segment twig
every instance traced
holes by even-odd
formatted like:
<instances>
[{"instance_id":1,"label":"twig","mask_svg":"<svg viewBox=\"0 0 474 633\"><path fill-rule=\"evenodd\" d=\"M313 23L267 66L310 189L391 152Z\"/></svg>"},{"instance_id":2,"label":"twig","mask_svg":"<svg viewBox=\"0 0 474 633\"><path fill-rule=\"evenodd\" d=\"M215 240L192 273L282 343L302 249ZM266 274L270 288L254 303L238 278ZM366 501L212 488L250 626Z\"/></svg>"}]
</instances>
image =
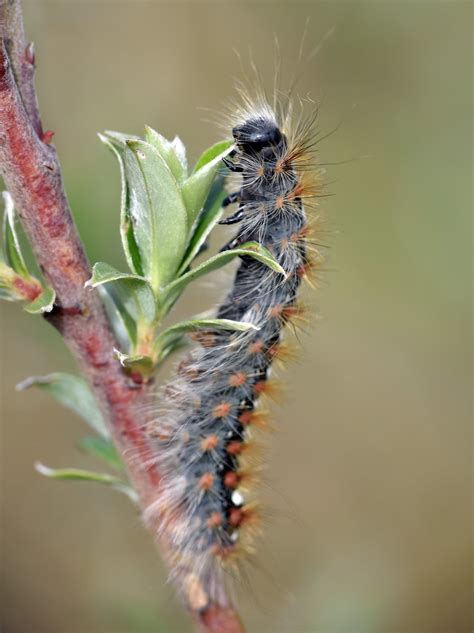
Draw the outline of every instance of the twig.
<instances>
[{"instance_id":1,"label":"twig","mask_svg":"<svg viewBox=\"0 0 474 633\"><path fill-rule=\"evenodd\" d=\"M23 225L44 276L57 293L57 306L47 318L60 332L73 353L106 415L115 439L125 457L134 484L141 495L148 496L149 487L156 484L156 474L152 472L143 473L130 457L130 448L144 450L144 440L135 419L135 407L144 389L131 389L117 362L113 358L114 340L97 294L84 288L84 283L90 276L90 270L64 194L58 159L54 148L41 140L32 125L15 81L4 39L0 43L0 163L3 179L14 200ZM2 0L0 7L11 6L10 0ZM17 44L12 50L18 50Z\"/></svg>"},{"instance_id":2,"label":"twig","mask_svg":"<svg viewBox=\"0 0 474 633\"><path fill-rule=\"evenodd\" d=\"M57 154L53 146L49 144L51 133L43 133L34 86L34 47L25 44L20 0L0 0L0 170L6 185L13 198L24 228L46 280L56 290L57 304L47 319L61 334L77 361L95 395L126 466L131 481L145 508L156 496L160 476L154 466L149 447L139 420L139 406L147 398L148 386L132 384L113 356L115 341L97 293L83 287L90 274L90 269L65 196ZM193 614L199 630L205 633L245 633L238 616L223 594L222 601ZM150 527L157 541L157 525Z\"/></svg>"},{"instance_id":3,"label":"twig","mask_svg":"<svg viewBox=\"0 0 474 633\"><path fill-rule=\"evenodd\" d=\"M32 127L41 139L43 133L36 94L33 81L35 68L35 56L33 42L26 45L25 41L22 14L20 2L16 0L0 0L0 36L3 40L10 60L15 81Z\"/></svg>"}]
</instances>

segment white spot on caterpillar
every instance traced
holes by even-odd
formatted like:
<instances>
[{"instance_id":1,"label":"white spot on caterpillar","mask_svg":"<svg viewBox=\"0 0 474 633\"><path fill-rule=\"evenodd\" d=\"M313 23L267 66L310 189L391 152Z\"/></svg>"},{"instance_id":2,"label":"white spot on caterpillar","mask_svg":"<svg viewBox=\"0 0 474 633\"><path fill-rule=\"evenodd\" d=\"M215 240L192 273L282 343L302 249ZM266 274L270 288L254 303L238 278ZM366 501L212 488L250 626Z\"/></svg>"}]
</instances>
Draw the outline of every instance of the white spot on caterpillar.
<instances>
[{"instance_id":1,"label":"white spot on caterpillar","mask_svg":"<svg viewBox=\"0 0 474 633\"><path fill-rule=\"evenodd\" d=\"M244 498L242 494L237 490L235 490L232 494L231 498L232 502L235 506L242 506L244 503Z\"/></svg>"}]
</instances>

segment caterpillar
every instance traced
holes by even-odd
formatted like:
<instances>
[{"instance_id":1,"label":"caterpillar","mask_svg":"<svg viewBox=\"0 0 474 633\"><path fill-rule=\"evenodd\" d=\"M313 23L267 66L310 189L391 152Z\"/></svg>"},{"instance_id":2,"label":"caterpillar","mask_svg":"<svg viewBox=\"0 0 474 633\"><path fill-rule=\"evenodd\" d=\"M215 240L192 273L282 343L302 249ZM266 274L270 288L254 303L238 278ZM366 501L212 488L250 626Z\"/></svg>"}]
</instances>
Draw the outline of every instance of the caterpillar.
<instances>
[{"instance_id":1,"label":"caterpillar","mask_svg":"<svg viewBox=\"0 0 474 633\"><path fill-rule=\"evenodd\" d=\"M319 171L312 169L314 118L301 118L291 127L291 107L271 107L263 95L253 100L246 93L231 130L235 146L223 163L241 181L238 190L229 194L222 205L238 204L237 211L220 222L226 225L238 225L237 233L222 249L234 248L247 241L257 241L268 249L284 270L285 276L249 256L243 256L230 291L217 310L217 317L250 323L255 327L244 332L210 330L193 335L198 345L180 364L175 377L164 389L162 410L150 427L151 442L156 442L157 463L162 479L158 496L145 513L146 520L159 514L160 529L166 541L171 570L193 609L205 609L209 602L218 599L226 571L234 569L242 553L251 550L253 540L261 525L257 505L246 500L245 493L256 476L251 457L254 429L266 424L266 419L259 403L260 397L271 392L270 372L275 359L286 354L282 334L286 324L302 315L297 296L301 282L315 265L314 248L305 209L318 194Z\"/></svg>"}]
</instances>

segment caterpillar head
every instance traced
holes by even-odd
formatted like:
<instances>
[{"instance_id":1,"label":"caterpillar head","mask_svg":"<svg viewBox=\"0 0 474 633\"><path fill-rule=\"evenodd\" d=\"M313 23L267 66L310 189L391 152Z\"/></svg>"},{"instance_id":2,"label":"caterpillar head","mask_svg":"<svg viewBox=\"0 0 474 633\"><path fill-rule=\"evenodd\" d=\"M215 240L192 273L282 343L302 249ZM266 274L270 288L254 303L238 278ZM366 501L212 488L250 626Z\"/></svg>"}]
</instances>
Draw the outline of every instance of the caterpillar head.
<instances>
[{"instance_id":1,"label":"caterpillar head","mask_svg":"<svg viewBox=\"0 0 474 633\"><path fill-rule=\"evenodd\" d=\"M278 145L282 140L283 136L276 122L268 118L258 117L246 121L235 126L232 130L233 136L237 144L248 147L255 152L259 152L264 148Z\"/></svg>"}]
</instances>

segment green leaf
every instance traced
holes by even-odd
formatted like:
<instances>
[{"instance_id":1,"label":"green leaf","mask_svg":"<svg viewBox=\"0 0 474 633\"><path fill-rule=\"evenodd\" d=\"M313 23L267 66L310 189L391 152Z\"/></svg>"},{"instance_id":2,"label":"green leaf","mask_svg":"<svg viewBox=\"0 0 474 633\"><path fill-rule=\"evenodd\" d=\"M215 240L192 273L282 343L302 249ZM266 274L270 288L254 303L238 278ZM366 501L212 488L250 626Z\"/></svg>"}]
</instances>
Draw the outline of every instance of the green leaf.
<instances>
[{"instance_id":1,"label":"green leaf","mask_svg":"<svg viewBox=\"0 0 474 633\"><path fill-rule=\"evenodd\" d=\"M0 260L0 298L10 301L17 301L21 300L21 296L14 290L14 282L17 277L16 273L7 265L4 261Z\"/></svg>"},{"instance_id":2,"label":"green leaf","mask_svg":"<svg viewBox=\"0 0 474 633\"><path fill-rule=\"evenodd\" d=\"M165 350L171 345L178 341L183 334L203 330L224 330L245 332L251 330L259 331L259 329L256 325L246 322L215 318L213 319L198 318L181 322L170 327L165 330L156 338L154 346L159 353Z\"/></svg>"},{"instance_id":3,"label":"green leaf","mask_svg":"<svg viewBox=\"0 0 474 633\"><path fill-rule=\"evenodd\" d=\"M182 193L185 204L188 217L188 225L192 227L201 210L209 193L214 179L220 167L224 167L222 159L231 152L232 141L225 141L215 145L204 152L198 161L194 170L190 177L185 181L182 187Z\"/></svg>"},{"instance_id":4,"label":"green leaf","mask_svg":"<svg viewBox=\"0 0 474 633\"><path fill-rule=\"evenodd\" d=\"M34 314L49 311L52 309L55 297L54 291L51 288L43 289L39 281L30 276L22 277L2 260L0 260L0 299L15 302L27 302L24 309ZM36 300L30 301L30 296L36 296Z\"/></svg>"},{"instance_id":5,"label":"green leaf","mask_svg":"<svg viewBox=\"0 0 474 633\"><path fill-rule=\"evenodd\" d=\"M8 191L3 191L2 193L5 207L3 225L3 245L5 261L19 276L26 278L30 278L30 276L23 257L15 225L15 212L13 199Z\"/></svg>"},{"instance_id":6,"label":"green leaf","mask_svg":"<svg viewBox=\"0 0 474 633\"><path fill-rule=\"evenodd\" d=\"M127 495L135 505L138 503L138 496L133 488L118 478L105 473L100 473L79 469L72 468L60 469L53 469L44 465L36 461L35 466L37 472L46 477L59 480L65 480L86 481L103 484L107 485L114 489Z\"/></svg>"},{"instance_id":7,"label":"green leaf","mask_svg":"<svg viewBox=\"0 0 474 633\"><path fill-rule=\"evenodd\" d=\"M16 388L19 391L35 386L49 393L59 402L64 406L70 409L85 420L89 425L92 428L103 437L108 438L109 433L95 399L86 382L83 378L69 374L56 372L45 376L36 376L30 377L18 384Z\"/></svg>"},{"instance_id":8,"label":"green leaf","mask_svg":"<svg viewBox=\"0 0 474 633\"><path fill-rule=\"evenodd\" d=\"M157 360L155 365L155 369L159 368L164 361L170 356L174 353L188 347L189 343L190 342L185 339L184 335L177 334L176 337L171 338L166 341L161 346L161 342L156 346L154 346L154 350L157 354Z\"/></svg>"},{"instance_id":9,"label":"green leaf","mask_svg":"<svg viewBox=\"0 0 474 633\"><path fill-rule=\"evenodd\" d=\"M264 247L256 242L248 242L237 248L224 251L212 257L183 275L167 286L163 291L164 301L174 300L176 294L180 294L188 284L200 277L220 268L238 256L249 256L254 258L266 265L275 272L285 275L285 271L278 263L270 252Z\"/></svg>"},{"instance_id":10,"label":"green leaf","mask_svg":"<svg viewBox=\"0 0 474 633\"><path fill-rule=\"evenodd\" d=\"M209 235L222 216L224 211L222 207L222 203L227 194L223 187L224 183L224 178L218 176L215 181L212 187L203 209L199 216L182 263L178 272L179 275L186 271L189 266L205 245Z\"/></svg>"},{"instance_id":11,"label":"green leaf","mask_svg":"<svg viewBox=\"0 0 474 633\"><path fill-rule=\"evenodd\" d=\"M129 212L133 225L134 235L140 251L143 273L149 280L155 292L168 283L173 277L182 259L185 249L188 231L186 211L177 182L165 161L154 147L145 141L128 141L124 155L125 175L130 189Z\"/></svg>"},{"instance_id":12,"label":"green leaf","mask_svg":"<svg viewBox=\"0 0 474 633\"><path fill-rule=\"evenodd\" d=\"M89 286L96 287L102 284L108 283L113 281L126 279L127 280L136 280L142 282L146 282L146 279L142 276L134 274L126 273L121 272L104 262L97 262L93 267L91 278L85 283L85 287Z\"/></svg>"},{"instance_id":13,"label":"green leaf","mask_svg":"<svg viewBox=\"0 0 474 633\"><path fill-rule=\"evenodd\" d=\"M31 302L25 305L24 310L31 314L40 314L51 311L53 307L56 296L55 291L51 288L47 287L49 288L45 288L39 296Z\"/></svg>"},{"instance_id":14,"label":"green leaf","mask_svg":"<svg viewBox=\"0 0 474 633\"><path fill-rule=\"evenodd\" d=\"M97 436L86 436L79 441L79 447L89 454L102 460L115 469L120 471L124 469L123 463L111 440Z\"/></svg>"},{"instance_id":15,"label":"green leaf","mask_svg":"<svg viewBox=\"0 0 474 633\"><path fill-rule=\"evenodd\" d=\"M15 302L19 300L17 295L12 292L8 287L3 285L1 277L0 278L0 300L7 300L5 301Z\"/></svg>"},{"instance_id":16,"label":"green leaf","mask_svg":"<svg viewBox=\"0 0 474 633\"><path fill-rule=\"evenodd\" d=\"M0 254L0 297L12 301L28 301L29 298L38 294L34 300L27 303L23 309L32 314L41 314L52 310L56 295L52 288L42 288L40 282L30 275L23 257L15 225L15 212L13 200L8 191L2 191L5 208L3 223L3 250Z\"/></svg>"},{"instance_id":17,"label":"green leaf","mask_svg":"<svg viewBox=\"0 0 474 633\"><path fill-rule=\"evenodd\" d=\"M102 134L98 134L99 138L105 142L106 144L110 143L120 150L125 149L128 140L140 140L140 137L138 135L128 134L123 133L109 130L107 130Z\"/></svg>"},{"instance_id":18,"label":"green leaf","mask_svg":"<svg viewBox=\"0 0 474 633\"><path fill-rule=\"evenodd\" d=\"M158 338L167 338L171 335L179 334L192 331L198 331L204 329L214 329L223 330L244 331L253 330L258 331L259 327L253 324L241 321L237 321L228 319L212 318L197 318L178 323L163 331Z\"/></svg>"},{"instance_id":19,"label":"green leaf","mask_svg":"<svg viewBox=\"0 0 474 633\"><path fill-rule=\"evenodd\" d=\"M173 141L169 141L159 133L145 125L145 140L156 148L166 162L176 180L180 183L184 181L187 177L187 167L186 150L181 140L176 136Z\"/></svg>"},{"instance_id":20,"label":"green leaf","mask_svg":"<svg viewBox=\"0 0 474 633\"><path fill-rule=\"evenodd\" d=\"M86 286L96 287L106 284L110 287L110 296L114 302L123 324L127 331L133 344L137 342L137 324L144 323L152 324L156 315L156 301L150 283L143 277L118 271L106 263L98 262L93 266L92 277L86 282Z\"/></svg>"},{"instance_id":21,"label":"green leaf","mask_svg":"<svg viewBox=\"0 0 474 633\"><path fill-rule=\"evenodd\" d=\"M134 343L136 343L136 324L124 307L120 298L114 290L114 284L104 284L96 288L100 296L105 308L109 322L110 322L116 338L121 348L129 351Z\"/></svg>"},{"instance_id":22,"label":"green leaf","mask_svg":"<svg viewBox=\"0 0 474 633\"><path fill-rule=\"evenodd\" d=\"M230 149L233 144L233 140L225 140L216 143L210 147L205 150L201 155L197 161L193 169L192 174L196 173L199 170L217 157L221 157L222 159L222 154L226 155L228 149Z\"/></svg>"},{"instance_id":23,"label":"green leaf","mask_svg":"<svg viewBox=\"0 0 474 633\"><path fill-rule=\"evenodd\" d=\"M116 357L124 368L128 369L130 371L136 371L145 377L149 377L153 373L154 367L153 359L149 356L141 355L128 355L116 349L114 351Z\"/></svg>"},{"instance_id":24,"label":"green leaf","mask_svg":"<svg viewBox=\"0 0 474 633\"><path fill-rule=\"evenodd\" d=\"M123 156L126 149L126 141L132 139L139 139L132 135L125 135L117 132L107 131L106 133L98 135L100 140L109 148L118 160L121 177L121 213L120 228L122 243L128 265L133 272L142 275L143 273L139 249L135 238L132 220L130 214L130 198L131 194L125 173L124 159Z\"/></svg>"}]
</instances>

